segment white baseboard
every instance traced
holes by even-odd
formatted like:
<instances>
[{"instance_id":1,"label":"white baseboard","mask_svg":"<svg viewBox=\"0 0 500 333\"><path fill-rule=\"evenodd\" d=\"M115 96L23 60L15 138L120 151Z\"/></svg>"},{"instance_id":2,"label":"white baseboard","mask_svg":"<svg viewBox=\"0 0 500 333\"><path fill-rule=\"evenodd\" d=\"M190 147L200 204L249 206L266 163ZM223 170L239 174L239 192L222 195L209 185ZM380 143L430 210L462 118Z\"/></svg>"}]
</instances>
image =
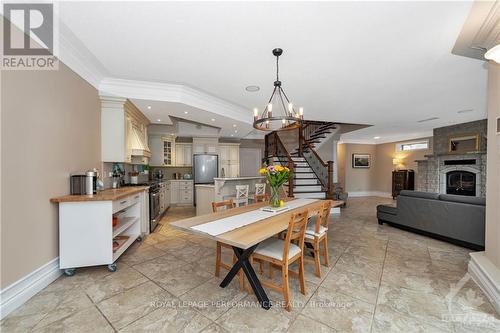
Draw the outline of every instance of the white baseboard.
<instances>
[{"instance_id":1,"label":"white baseboard","mask_svg":"<svg viewBox=\"0 0 500 333\"><path fill-rule=\"evenodd\" d=\"M362 197L371 196L387 198L392 198L392 193L379 191L357 191L353 192L349 191L348 193L349 197Z\"/></svg>"},{"instance_id":2,"label":"white baseboard","mask_svg":"<svg viewBox=\"0 0 500 333\"><path fill-rule=\"evenodd\" d=\"M23 304L40 291L58 278L63 273L59 268L59 258L57 257L41 267L15 282L0 291L0 319L2 319L17 308Z\"/></svg>"},{"instance_id":3,"label":"white baseboard","mask_svg":"<svg viewBox=\"0 0 500 333\"><path fill-rule=\"evenodd\" d=\"M493 264L485 255L485 252L475 252L470 254L471 260L469 261L468 270L473 279L487 296L498 313L500 314L500 269Z\"/></svg>"}]
</instances>

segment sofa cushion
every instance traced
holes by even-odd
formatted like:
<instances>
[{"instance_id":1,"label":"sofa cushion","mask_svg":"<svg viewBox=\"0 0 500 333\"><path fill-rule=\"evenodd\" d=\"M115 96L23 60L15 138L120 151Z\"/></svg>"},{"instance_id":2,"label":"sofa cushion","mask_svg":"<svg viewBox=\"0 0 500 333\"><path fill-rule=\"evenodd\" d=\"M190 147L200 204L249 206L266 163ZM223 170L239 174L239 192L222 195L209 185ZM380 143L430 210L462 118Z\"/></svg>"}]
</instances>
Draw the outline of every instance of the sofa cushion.
<instances>
[{"instance_id":1,"label":"sofa cushion","mask_svg":"<svg viewBox=\"0 0 500 333\"><path fill-rule=\"evenodd\" d=\"M438 200L439 198L439 194L437 193L424 192L416 191L404 190L400 192L401 197L402 196L413 197L427 199L431 199Z\"/></svg>"},{"instance_id":2,"label":"sofa cushion","mask_svg":"<svg viewBox=\"0 0 500 333\"><path fill-rule=\"evenodd\" d=\"M379 212L393 215L397 215L397 208L393 206L383 205L378 205L377 208L377 212Z\"/></svg>"},{"instance_id":3,"label":"sofa cushion","mask_svg":"<svg viewBox=\"0 0 500 333\"><path fill-rule=\"evenodd\" d=\"M444 201L462 203L485 206L486 202L484 197L477 197L467 196L457 195L445 194L441 194L439 197L440 200Z\"/></svg>"}]
</instances>

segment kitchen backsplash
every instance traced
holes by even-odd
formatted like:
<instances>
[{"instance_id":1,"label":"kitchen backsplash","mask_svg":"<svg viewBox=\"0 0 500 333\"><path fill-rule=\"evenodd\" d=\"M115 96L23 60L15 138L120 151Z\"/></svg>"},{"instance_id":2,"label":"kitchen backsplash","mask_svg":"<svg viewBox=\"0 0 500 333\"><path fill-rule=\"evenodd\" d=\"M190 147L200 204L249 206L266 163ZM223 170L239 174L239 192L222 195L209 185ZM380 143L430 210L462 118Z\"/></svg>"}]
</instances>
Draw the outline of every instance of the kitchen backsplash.
<instances>
[{"instance_id":1,"label":"kitchen backsplash","mask_svg":"<svg viewBox=\"0 0 500 333\"><path fill-rule=\"evenodd\" d=\"M183 177L183 175L188 173L192 175L192 167L153 167L151 171L150 169L151 174L152 172L151 179L157 170L162 170L164 175L164 180L169 180L173 179L173 174L176 173L180 173Z\"/></svg>"},{"instance_id":2,"label":"kitchen backsplash","mask_svg":"<svg viewBox=\"0 0 500 333\"><path fill-rule=\"evenodd\" d=\"M192 167L154 167L149 170L149 174L140 173L138 177L138 183L145 182L153 178L156 170L162 170L164 175L164 180L169 180L173 179L173 173L180 173L182 176L187 173L192 174ZM109 177L109 173L113 171L113 165L116 163L104 162L102 169L102 178L105 188L111 188L112 186L113 177ZM125 171L125 184L130 182L129 172L134 171L134 167L139 169L143 167L139 165L136 166L129 164L119 163Z\"/></svg>"}]
</instances>

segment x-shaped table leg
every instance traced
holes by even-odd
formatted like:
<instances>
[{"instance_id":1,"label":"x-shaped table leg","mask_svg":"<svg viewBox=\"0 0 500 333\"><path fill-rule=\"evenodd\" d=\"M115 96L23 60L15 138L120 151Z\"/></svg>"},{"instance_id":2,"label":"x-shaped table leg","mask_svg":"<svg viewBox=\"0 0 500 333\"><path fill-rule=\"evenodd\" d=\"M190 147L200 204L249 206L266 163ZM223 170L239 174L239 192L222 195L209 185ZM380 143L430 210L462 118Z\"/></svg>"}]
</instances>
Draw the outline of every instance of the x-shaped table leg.
<instances>
[{"instance_id":1,"label":"x-shaped table leg","mask_svg":"<svg viewBox=\"0 0 500 333\"><path fill-rule=\"evenodd\" d=\"M249 258L254 251L257 246L257 244L247 249L242 249L237 247L233 247L233 250L238 260L233 266L222 282L221 281L220 287L225 288L232 280L236 275L241 268L246 276L259 302L264 309L268 310L271 306L270 302L253 268L250 263Z\"/></svg>"}]
</instances>

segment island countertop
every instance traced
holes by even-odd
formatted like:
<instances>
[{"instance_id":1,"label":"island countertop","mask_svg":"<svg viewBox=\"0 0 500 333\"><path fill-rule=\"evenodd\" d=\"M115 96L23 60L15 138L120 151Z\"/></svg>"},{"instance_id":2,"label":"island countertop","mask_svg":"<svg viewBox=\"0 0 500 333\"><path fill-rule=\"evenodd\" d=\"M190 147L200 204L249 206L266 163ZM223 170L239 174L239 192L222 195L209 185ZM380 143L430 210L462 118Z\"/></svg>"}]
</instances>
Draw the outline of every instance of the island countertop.
<instances>
[{"instance_id":1,"label":"island countertop","mask_svg":"<svg viewBox=\"0 0 500 333\"><path fill-rule=\"evenodd\" d=\"M259 179L263 179L266 177L260 176L253 176L251 177L241 177L223 178L214 178L215 181L231 181L246 180Z\"/></svg>"},{"instance_id":2,"label":"island countertop","mask_svg":"<svg viewBox=\"0 0 500 333\"><path fill-rule=\"evenodd\" d=\"M149 188L146 186L131 186L129 187L125 187L114 189L108 189L101 191L96 194L92 195L68 195L57 197L51 198L50 202L56 203L65 202L71 202L94 201L113 201L118 200L133 194L141 192Z\"/></svg>"}]
</instances>

